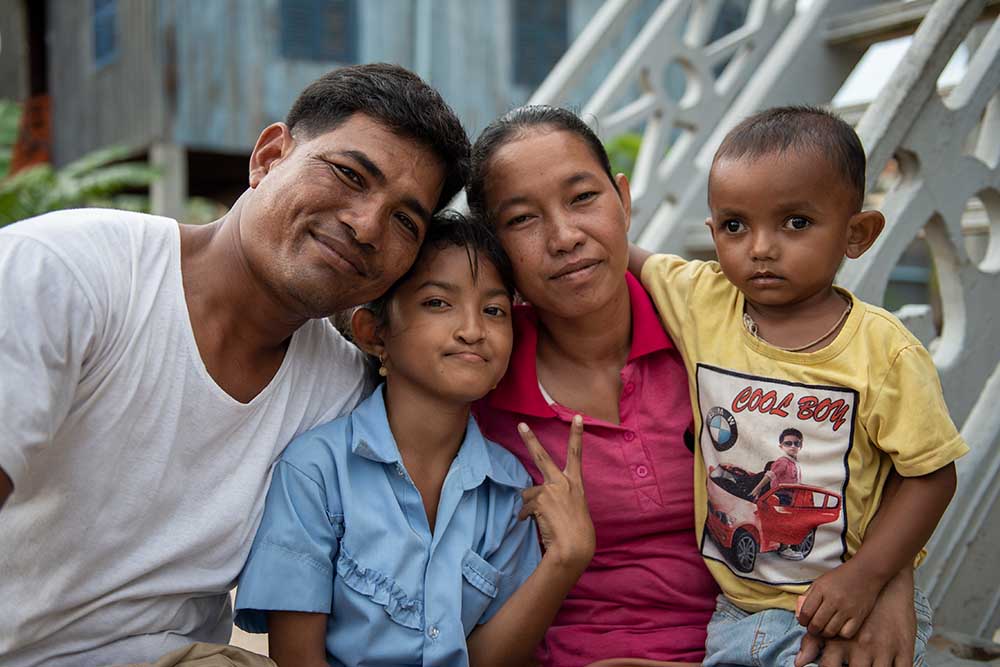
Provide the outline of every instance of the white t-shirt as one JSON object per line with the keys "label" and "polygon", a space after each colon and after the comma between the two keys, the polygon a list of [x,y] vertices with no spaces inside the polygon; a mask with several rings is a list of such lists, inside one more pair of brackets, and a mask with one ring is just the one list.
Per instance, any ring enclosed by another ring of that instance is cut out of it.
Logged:
{"label": "white t-shirt", "polygon": [[262,512],[272,464],[293,436],[351,410],[367,391],[362,355],[325,320],[311,320],[294,334],[283,363],[267,387],[246,405],[226,394],[209,376],[195,344],[181,282],[179,229],[175,220],[118,211],[76,210],[46,215],[0,229],[0,464],[16,485],[0,514],[0,663],[6,667],[103,665],[147,661],[193,641],[227,642],[232,627],[228,593],[243,566]]}

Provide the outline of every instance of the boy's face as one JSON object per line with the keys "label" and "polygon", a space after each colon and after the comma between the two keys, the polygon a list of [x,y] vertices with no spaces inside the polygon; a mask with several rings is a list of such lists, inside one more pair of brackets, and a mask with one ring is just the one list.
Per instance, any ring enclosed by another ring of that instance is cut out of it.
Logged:
{"label": "boy's face", "polygon": [[803,444],[801,438],[792,434],[787,434],[781,439],[780,446],[781,450],[792,459],[797,459],[799,453]]}
{"label": "boy's face", "polygon": [[826,298],[849,244],[849,223],[856,212],[854,193],[829,160],[814,152],[795,150],[748,159],[721,159],[713,165],[709,182],[710,227],[721,267],[725,275],[756,306],[790,306]]}

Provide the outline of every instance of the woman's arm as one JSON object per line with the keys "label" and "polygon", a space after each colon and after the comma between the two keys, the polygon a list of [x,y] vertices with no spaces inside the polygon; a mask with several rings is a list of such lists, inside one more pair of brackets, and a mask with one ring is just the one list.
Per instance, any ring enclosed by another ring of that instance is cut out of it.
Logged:
{"label": "woman's arm", "polygon": [[291,612],[269,612],[267,616],[268,628],[269,656],[277,663],[278,667],[327,667],[325,643],[328,615],[319,613]]}
{"label": "woman's arm", "polygon": [[582,436],[583,430],[582,419],[578,414],[572,422],[565,469],[560,471],[525,424],[519,425],[519,432],[543,476],[543,484],[523,491],[524,503],[519,519],[535,516],[545,552],[540,564],[489,621],[477,627],[468,638],[469,663],[474,667],[523,665],[530,664],[535,648],[542,639],[563,601],[591,560],[595,547],[595,536],[585,499],[581,468]]}

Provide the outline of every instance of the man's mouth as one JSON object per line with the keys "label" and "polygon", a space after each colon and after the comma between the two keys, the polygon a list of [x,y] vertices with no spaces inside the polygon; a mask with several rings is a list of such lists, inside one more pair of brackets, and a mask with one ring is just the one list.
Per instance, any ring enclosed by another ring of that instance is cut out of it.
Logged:
{"label": "man's mouth", "polygon": [[365,277],[367,273],[364,261],[359,252],[353,248],[349,242],[345,242],[333,236],[313,231],[309,233],[319,245],[324,256],[329,263],[346,270],[352,270],[360,276]]}

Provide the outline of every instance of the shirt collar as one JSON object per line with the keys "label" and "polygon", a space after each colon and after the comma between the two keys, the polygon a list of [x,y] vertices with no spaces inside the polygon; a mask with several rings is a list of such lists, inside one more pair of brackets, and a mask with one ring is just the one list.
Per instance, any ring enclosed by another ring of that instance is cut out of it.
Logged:
{"label": "shirt collar", "polygon": [[[514,313],[514,326],[515,342],[507,372],[497,387],[486,399],[491,407],[537,417],[558,417],[541,394],[537,377],[536,359],[538,328],[537,314],[531,306],[517,306]],[[632,340],[628,363],[646,355],[672,348],[673,344],[662,325],[649,296],[638,281],[630,274],[625,274],[631,307],[632,329]]]}
{"label": "shirt collar", "polygon": [[[385,405],[383,383],[351,413],[352,434],[351,449],[355,455],[383,464],[402,464],[400,453],[388,423]],[[464,490],[471,490],[481,485],[486,477],[502,485],[520,488],[524,485],[494,460],[490,447],[480,431],[474,419],[470,416],[463,441],[452,465],[459,467]]]}

